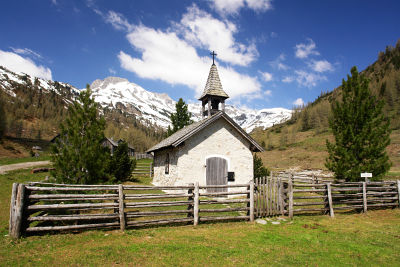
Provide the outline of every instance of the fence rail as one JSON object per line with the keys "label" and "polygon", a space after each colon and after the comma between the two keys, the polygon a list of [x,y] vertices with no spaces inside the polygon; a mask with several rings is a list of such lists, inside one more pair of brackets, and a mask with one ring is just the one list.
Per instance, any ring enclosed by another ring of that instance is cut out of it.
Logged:
{"label": "fence rail", "polygon": [[[127,228],[166,224],[189,223],[196,225],[200,222],[227,220],[254,220],[254,213],[253,182],[248,184],[220,186],[228,189],[228,192],[220,193],[207,193],[207,189],[216,186],[201,186],[197,183],[184,186],[155,186],[133,185],[70,185],[45,183],[13,184],[10,211],[10,221],[9,232],[12,237],[17,238],[27,233],[107,228],[119,228],[123,231]],[[168,193],[161,191],[166,189]]]}
{"label": "fence rail", "polygon": [[153,159],[153,155],[152,154],[144,153],[136,153],[135,151],[135,155],[134,153],[136,160],[143,159]]}
{"label": "fence rail", "polygon": [[138,162],[135,167],[136,168],[132,171],[132,175],[135,176],[147,176],[152,177],[154,173],[153,162],[145,163]]}
{"label": "fence rail", "polygon": [[[400,181],[335,183],[325,183],[321,184],[293,182],[292,176],[287,179],[272,175],[268,177],[258,178],[246,184],[202,186],[195,184],[176,186],[118,185],[74,185],[43,183],[13,184],[10,209],[9,233],[12,237],[17,238],[26,233],[91,229],[104,228],[118,228],[122,230],[129,228],[166,224],[189,223],[196,225],[202,222],[228,220],[246,220],[253,221],[255,217],[286,215],[290,217],[306,213],[317,214],[329,214],[332,218],[336,212],[359,211],[366,212],[370,209],[394,207],[400,207]],[[226,188],[227,192],[209,192],[209,188]]]}

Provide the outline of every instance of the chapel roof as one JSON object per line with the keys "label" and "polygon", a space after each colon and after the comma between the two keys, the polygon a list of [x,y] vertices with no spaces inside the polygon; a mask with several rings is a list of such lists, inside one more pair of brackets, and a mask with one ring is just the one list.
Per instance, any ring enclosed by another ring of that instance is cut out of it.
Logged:
{"label": "chapel roof", "polygon": [[219,76],[217,68],[215,64],[212,64],[206,84],[204,91],[199,100],[202,100],[204,97],[208,95],[213,96],[217,96],[225,98],[229,98],[229,97],[225,91],[223,90],[221,82]]}
{"label": "chapel roof", "polygon": [[212,123],[220,118],[224,119],[230,124],[246,139],[251,143],[251,150],[254,152],[261,152],[265,150],[249,135],[232,119],[224,112],[220,111],[213,115],[197,122],[195,122],[183,128],[176,132],[148,150],[146,152],[148,153],[164,149],[170,147],[176,147],[192,136]]}

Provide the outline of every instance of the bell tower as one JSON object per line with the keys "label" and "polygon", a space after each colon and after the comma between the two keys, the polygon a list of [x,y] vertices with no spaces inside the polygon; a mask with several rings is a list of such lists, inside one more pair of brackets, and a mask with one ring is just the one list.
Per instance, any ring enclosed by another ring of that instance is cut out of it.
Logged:
{"label": "bell tower", "polygon": [[[215,64],[215,57],[217,54],[212,50],[213,63],[211,67],[204,91],[199,100],[202,101],[202,114],[203,118],[205,117],[209,117],[216,113],[220,110],[219,107],[221,104],[221,111],[225,113],[225,100],[229,97],[223,89],[219,77],[216,65]],[[206,104],[207,106],[207,111],[206,108]]]}

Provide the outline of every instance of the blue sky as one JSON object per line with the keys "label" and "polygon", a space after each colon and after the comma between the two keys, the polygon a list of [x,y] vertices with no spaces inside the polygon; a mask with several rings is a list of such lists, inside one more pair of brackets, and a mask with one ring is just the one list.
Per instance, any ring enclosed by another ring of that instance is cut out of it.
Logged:
{"label": "blue sky", "polygon": [[379,51],[383,51],[388,44],[393,46],[400,37],[400,1],[344,0],[308,0],[304,1],[288,0],[211,0],[195,1],[173,0],[113,1],[101,0],[15,0],[3,2],[0,15],[0,64],[17,71],[22,71],[37,76],[69,83],[83,89],[87,83],[110,76],[123,77],[151,91],[166,93],[176,100],[181,97],[188,102],[194,102],[203,90],[211,63],[210,50],[215,50],[217,54],[216,62],[224,89],[231,96],[228,103],[257,109],[279,107],[291,108],[295,104],[312,101],[323,91],[331,90],[339,85],[354,64],[360,71],[376,60]]}

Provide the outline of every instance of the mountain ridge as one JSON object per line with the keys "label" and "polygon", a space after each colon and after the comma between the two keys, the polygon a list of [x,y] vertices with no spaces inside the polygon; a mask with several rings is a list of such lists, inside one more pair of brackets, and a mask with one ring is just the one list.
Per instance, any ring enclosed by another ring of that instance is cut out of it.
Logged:
{"label": "mountain ridge", "polygon": [[[165,131],[170,123],[170,114],[175,111],[175,101],[165,93],[150,92],[138,85],[120,77],[108,77],[103,79],[97,79],[92,82],[91,87],[94,98],[99,105],[99,112],[105,116],[107,122],[105,133],[108,137],[123,138],[142,151],[160,141],[164,136]],[[25,73],[19,73],[13,72],[0,66],[0,97],[4,105],[7,119],[6,124],[6,133],[9,137],[44,139],[49,140],[59,132],[59,125],[67,116],[67,108],[77,97],[80,90],[68,83],[60,82],[33,77]],[[249,132],[258,127],[265,128],[284,121],[290,118],[291,114],[290,110],[280,108],[256,110],[245,108],[237,108],[231,105],[226,105],[226,112],[241,126]],[[202,120],[200,103],[188,103],[189,111],[193,113],[193,121]]]}
{"label": "mountain ridge", "polygon": [[[170,123],[169,115],[175,111],[175,106],[176,102],[165,93],[157,93],[148,91],[136,84],[128,81],[127,79],[116,77],[107,77],[103,80],[97,79],[90,86],[96,101],[103,107],[116,107],[117,102],[125,106],[126,112],[131,113],[141,112],[143,118],[166,129]],[[248,108],[237,108],[232,105],[226,104],[225,108],[225,112],[230,116],[243,128],[248,132],[250,132],[259,126],[264,129],[287,120],[291,118],[291,110],[280,108],[276,108],[256,110]],[[201,113],[201,103],[188,103],[188,109],[192,114],[193,121],[197,121],[202,118]]]}

